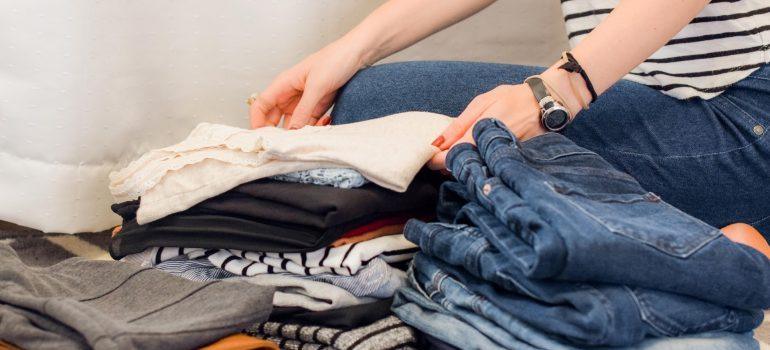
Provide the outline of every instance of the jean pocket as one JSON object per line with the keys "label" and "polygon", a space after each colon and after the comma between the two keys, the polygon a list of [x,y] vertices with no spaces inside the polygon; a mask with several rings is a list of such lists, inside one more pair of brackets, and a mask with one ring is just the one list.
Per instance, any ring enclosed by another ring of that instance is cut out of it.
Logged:
{"label": "jean pocket", "polygon": [[[690,334],[714,331],[740,331],[741,320],[737,312],[730,308],[707,302],[694,298],[680,295],[639,288],[626,287],[639,309],[641,320],[663,336],[679,336],[685,334]],[[750,317],[746,311],[746,316]]]}
{"label": "jean pocket", "polygon": [[714,105],[719,112],[715,113],[715,118],[718,118],[725,131],[731,131],[731,133],[725,132],[720,142],[724,143],[728,140],[737,140],[737,148],[741,148],[753,143],[765,136],[768,127],[767,122],[763,117],[766,112],[766,103],[760,103],[750,100],[746,101],[738,99],[730,94],[726,93],[714,98]]}
{"label": "jean pocket", "polygon": [[637,241],[669,255],[681,258],[686,258],[721,234],[719,230],[685,213],[665,202],[652,192],[640,193],[587,193],[579,190],[567,188],[563,186],[552,186],[553,190],[564,197],[570,205],[579,212],[613,233]]}

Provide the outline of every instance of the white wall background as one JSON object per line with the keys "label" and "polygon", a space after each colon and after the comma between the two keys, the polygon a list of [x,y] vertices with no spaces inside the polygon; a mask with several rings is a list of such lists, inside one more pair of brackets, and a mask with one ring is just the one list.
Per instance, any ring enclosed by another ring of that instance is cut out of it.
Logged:
{"label": "white wall background", "polygon": [[[64,1],[26,0],[22,1],[0,1],[0,219],[46,231],[71,232],[102,230],[118,223],[118,217],[108,210],[112,200],[107,189],[107,174],[150,149],[178,142],[201,120],[248,127],[245,96],[266,86],[274,75],[341,35],[382,1],[330,0],[233,0],[222,2],[203,0],[74,0]],[[552,62],[567,43],[557,1],[529,0],[501,0],[474,17],[388,59],[388,61],[428,59],[472,60],[544,65]]]}

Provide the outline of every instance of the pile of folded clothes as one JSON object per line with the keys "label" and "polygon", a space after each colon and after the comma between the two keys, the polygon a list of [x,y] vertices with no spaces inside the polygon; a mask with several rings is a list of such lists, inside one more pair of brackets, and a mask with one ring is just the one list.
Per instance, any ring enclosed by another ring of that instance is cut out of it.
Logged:
{"label": "pile of folded clothes", "polygon": [[420,247],[408,272],[408,286],[398,291],[393,307],[398,317],[423,332],[461,349],[568,349],[592,347],[632,347],[636,349],[679,348],[719,348],[744,344],[748,349],[756,346],[750,331],[762,323],[762,309],[770,308],[770,260],[756,250],[729,240],[720,231],[670,206],[654,194],[644,190],[632,177],[613,168],[599,156],[580,147],[558,134],[548,134],[520,143],[498,120],[487,119],[477,122],[472,133],[478,147],[468,144],[457,145],[448,153],[447,166],[457,180],[441,184],[437,222],[408,221],[404,235]]}
{"label": "pile of folded clothes", "polygon": [[291,131],[275,128],[248,130],[201,123],[184,142],[150,152],[111,176],[110,188],[117,202],[112,209],[124,219],[120,230],[113,238],[109,249],[114,258],[202,283],[234,282],[273,292],[269,318],[259,317],[239,335],[276,343],[281,349],[558,349],[605,348],[622,349],[749,348],[757,346],[750,332],[762,322],[762,309],[770,307],[770,261],[757,250],[730,241],[718,230],[674,208],[599,157],[558,134],[546,134],[521,143],[496,119],[482,119],[473,127],[476,145],[458,144],[448,153],[447,164],[455,179],[436,186],[434,177],[419,170],[437,150],[429,144],[450,123],[449,117],[420,112],[410,112],[353,124],[305,128]]}
{"label": "pile of folded clothes", "polygon": [[404,223],[412,217],[431,217],[437,194],[436,186],[419,175],[404,193],[398,193],[370,183],[357,188],[344,188],[268,180],[257,180],[239,186],[225,193],[198,204],[189,209],[143,225],[137,225],[135,215],[139,204],[135,201],[115,204],[112,208],[124,218],[124,224],[111,243],[111,252],[114,257],[198,280],[209,280],[236,277],[248,277],[262,284],[274,284],[272,276],[300,278],[327,283],[343,288],[355,297],[387,298],[392,296],[405,279],[404,273],[391,265],[407,262],[418,249],[402,235]]}
{"label": "pile of folded clothes", "polygon": [[247,130],[212,124],[201,124],[180,144],[148,152],[122,170],[111,174],[110,188],[118,203],[112,208],[124,221],[112,240],[109,251],[114,258],[198,281],[240,281],[276,288],[269,322],[249,328],[249,333],[273,340],[283,348],[353,348],[360,349],[411,348],[417,343],[416,331],[391,315],[390,305],[396,290],[406,285],[406,267],[419,248],[403,236],[403,226],[410,218],[433,219],[438,191],[432,175],[419,171],[436,150],[430,143],[449,124],[449,117],[423,112],[409,112],[350,125],[310,127],[290,131],[277,128]]}

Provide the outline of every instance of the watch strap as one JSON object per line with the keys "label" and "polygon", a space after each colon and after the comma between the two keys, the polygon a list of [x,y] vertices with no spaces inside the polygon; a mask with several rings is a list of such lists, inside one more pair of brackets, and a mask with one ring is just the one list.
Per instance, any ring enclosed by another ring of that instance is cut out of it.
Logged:
{"label": "watch strap", "polygon": [[543,127],[550,131],[561,131],[572,119],[568,110],[550,94],[546,82],[538,76],[531,76],[524,81],[530,88],[540,108],[540,122]]}
{"label": "watch strap", "polygon": [[550,96],[546,87],[542,79],[536,76],[533,76],[526,79],[525,83],[529,85],[535,97],[539,105],[543,99]]}

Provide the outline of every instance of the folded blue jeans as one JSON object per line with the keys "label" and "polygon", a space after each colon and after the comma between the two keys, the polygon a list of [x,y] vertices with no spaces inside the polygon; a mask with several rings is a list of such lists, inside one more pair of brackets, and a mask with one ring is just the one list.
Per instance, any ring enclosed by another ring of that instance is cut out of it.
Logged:
{"label": "folded blue jeans", "polygon": [[392,308],[397,315],[407,323],[425,332],[456,346],[463,349],[504,349],[533,350],[537,349],[564,350],[573,348],[553,340],[548,336],[513,317],[508,317],[504,327],[489,318],[477,308],[467,306],[467,300],[477,301],[480,305],[486,302],[480,298],[453,298],[449,298],[440,291],[429,286],[425,286],[416,279],[418,274],[413,264],[407,273],[407,287],[401,288],[396,294]]}
{"label": "folded blue jeans", "polygon": [[[413,270],[408,271],[409,285],[399,290],[395,296],[392,308],[396,315],[410,325],[447,343],[459,348],[472,350],[519,349],[530,349],[534,346],[539,349],[557,350],[562,349],[574,349],[570,346],[548,339],[539,332],[523,324],[518,334],[525,334],[525,339],[517,339],[512,334],[507,334],[495,325],[488,322],[469,323],[456,317],[441,305],[430,299],[414,279]],[[649,338],[630,347],[598,348],[593,349],[602,349],[667,350],[717,349],[724,350],[759,350],[759,345],[751,333],[708,332],[677,337]],[[471,320],[475,313],[471,312]],[[504,347],[501,343],[508,344]],[[492,334],[493,338],[487,335]]]}
{"label": "folded blue jeans", "polygon": [[544,334],[563,339],[566,343],[584,346],[626,346],[635,344],[647,337],[670,337],[714,331],[746,332],[757,327],[762,322],[763,314],[760,310],[748,311],[721,306],[684,296],[635,287],[606,284],[569,282],[536,279],[525,276],[517,266],[485,238],[484,230],[489,227],[485,222],[497,219],[474,203],[469,203],[461,211],[475,210],[473,226],[464,224],[426,223],[411,220],[405,230],[405,236],[421,247],[422,252],[415,257],[412,268],[419,284],[428,292],[443,293],[453,304],[462,305],[492,321],[515,335],[521,327],[510,320],[511,316]]}
{"label": "folded blue jeans", "polygon": [[[717,229],[673,207],[651,192],[644,190],[634,178],[616,169],[595,153],[578,146],[560,134],[548,133],[520,143],[499,120],[485,119],[477,122],[472,132],[478,148],[470,144],[461,144],[452,148],[447,156],[447,166],[461,186],[443,186],[442,191],[460,191],[454,194],[442,194],[440,204],[441,218],[447,219],[458,206],[458,198],[477,203],[496,217],[498,221],[484,221],[490,227],[483,230],[488,240],[520,268],[528,277],[618,284],[640,287],[686,295],[723,305],[749,309],[770,308],[770,260],[753,248],[732,242]],[[474,210],[464,214],[475,215]]]}

